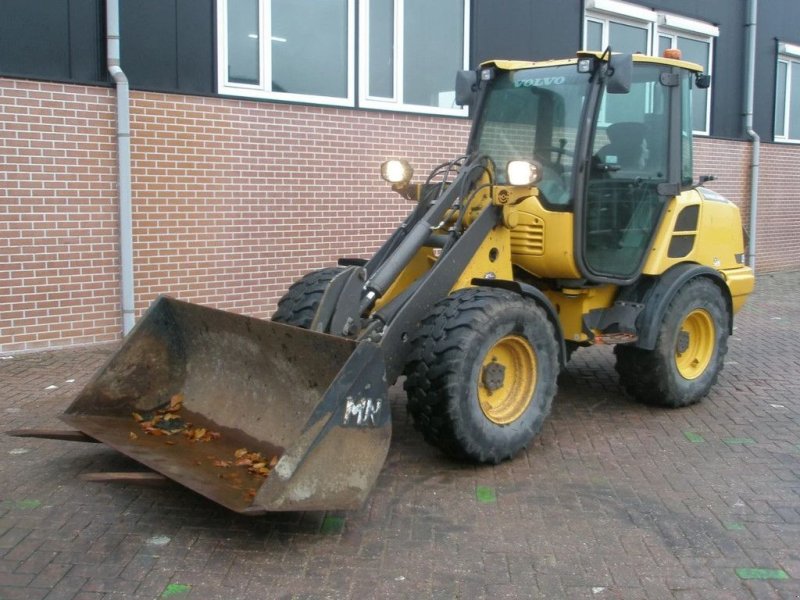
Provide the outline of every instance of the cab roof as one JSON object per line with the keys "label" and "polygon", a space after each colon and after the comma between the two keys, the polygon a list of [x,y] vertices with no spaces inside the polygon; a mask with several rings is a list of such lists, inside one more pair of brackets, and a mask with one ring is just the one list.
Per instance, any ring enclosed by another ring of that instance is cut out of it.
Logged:
{"label": "cab roof", "polygon": [[[579,51],[576,57],[572,58],[540,61],[531,61],[509,60],[498,59],[485,61],[479,66],[484,67],[493,66],[499,69],[506,70],[514,70],[558,66],[572,64],[576,64],[579,59],[584,58],[593,57],[599,59],[605,54],[599,51]],[[704,68],[700,65],[692,62],[642,54],[633,54],[633,62],[660,64],[677,67],[696,72],[702,72]]]}

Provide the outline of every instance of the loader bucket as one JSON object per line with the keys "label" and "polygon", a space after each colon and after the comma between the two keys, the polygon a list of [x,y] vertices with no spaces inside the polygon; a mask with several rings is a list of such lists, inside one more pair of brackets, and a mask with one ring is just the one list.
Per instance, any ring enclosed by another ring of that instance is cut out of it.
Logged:
{"label": "loader bucket", "polygon": [[392,429],[381,348],[372,343],[354,341],[191,304],[162,296],[157,299],[123,342],[122,347],[94,377],[61,417],[64,422],[173,480],[236,512],[255,514],[269,511],[351,509],[362,505],[386,459]]}

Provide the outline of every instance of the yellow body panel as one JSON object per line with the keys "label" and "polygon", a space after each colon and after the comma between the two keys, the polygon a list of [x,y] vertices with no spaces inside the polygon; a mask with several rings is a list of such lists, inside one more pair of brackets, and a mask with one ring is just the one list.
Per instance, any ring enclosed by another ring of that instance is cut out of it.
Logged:
{"label": "yellow body panel", "polygon": [[[718,270],[727,283],[732,297],[734,313],[738,311],[754,287],[753,270],[741,263],[744,253],[744,244],[738,207],[712,191],[699,188],[686,191],[671,200],[656,235],[643,269],[643,275],[659,275],[676,264],[690,262],[708,266]],[[682,209],[693,205],[698,205],[699,214],[696,229],[675,229]],[[695,239],[691,251],[681,256],[669,257],[670,243],[675,235]]]}
{"label": "yellow body panel", "polygon": [[[741,266],[736,257],[745,253],[739,211],[735,205],[719,196],[715,196],[718,200],[705,200],[697,190],[693,189],[684,192],[670,201],[643,269],[644,274],[659,275],[675,264],[686,262],[692,262],[712,267],[719,270],[733,269]],[[682,210],[691,205],[699,205],[699,216],[696,229],[687,229],[683,231],[675,231],[676,222]],[[668,251],[673,235],[682,235],[695,238],[693,246],[689,254],[669,258]]]}
{"label": "yellow body panel", "polygon": [[486,237],[454,285],[452,291],[472,286],[472,279],[490,279],[513,280],[513,275],[510,251],[510,230],[501,225],[494,228]]}
{"label": "yellow body panel", "polygon": [[730,269],[722,271],[722,275],[725,279],[732,297],[732,306],[734,314],[738,312],[744,304],[750,293],[754,290],[755,284],[754,274],[751,268],[743,266],[735,269]]}
{"label": "yellow body panel", "polygon": [[592,310],[606,308],[612,305],[616,296],[618,288],[616,285],[608,284],[590,288],[553,290],[544,291],[546,295],[556,308],[562,328],[564,339],[576,342],[584,342],[590,339],[583,327],[583,316]]}
{"label": "yellow body panel", "polygon": [[517,225],[511,231],[512,261],[519,267],[537,277],[572,279],[580,277],[573,255],[573,246],[574,216],[572,212],[551,211],[544,208],[536,196],[530,196],[514,207],[509,207],[517,216]]}

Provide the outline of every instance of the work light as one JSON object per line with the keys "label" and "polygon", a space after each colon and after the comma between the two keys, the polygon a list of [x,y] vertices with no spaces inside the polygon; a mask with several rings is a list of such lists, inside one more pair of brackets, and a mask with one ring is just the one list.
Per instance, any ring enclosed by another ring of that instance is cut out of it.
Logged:
{"label": "work light", "polygon": [[522,160],[515,160],[508,163],[507,168],[508,184],[518,186],[529,186],[539,181],[541,175],[541,171],[539,167],[536,163]]}
{"label": "work light", "polygon": [[393,184],[404,184],[409,182],[413,174],[413,169],[405,159],[393,159],[385,161],[381,165],[381,177],[386,181]]}

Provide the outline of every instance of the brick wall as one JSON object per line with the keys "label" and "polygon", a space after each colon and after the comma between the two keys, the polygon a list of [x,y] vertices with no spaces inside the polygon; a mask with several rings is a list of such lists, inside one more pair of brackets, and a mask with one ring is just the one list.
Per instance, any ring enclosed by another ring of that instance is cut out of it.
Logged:
{"label": "brick wall", "polygon": [[761,145],[760,170],[760,182],[758,198],[756,268],[758,272],[800,269],[800,178],[800,146],[784,144],[767,143]]}
{"label": "brick wall", "polygon": [[[463,149],[469,126],[465,120],[387,113],[133,92],[131,114],[133,175],[134,267],[137,316],[159,293],[265,318],[291,282],[310,269],[333,264],[338,256],[368,256],[411,208],[379,178],[379,163],[389,156],[408,157],[420,174]],[[0,352],[114,340],[120,338],[116,179],[113,89],[0,79],[0,273]]]}
{"label": "brick wall", "polygon": [[[761,147],[758,199],[756,265],[758,272],[800,269],[800,238],[797,234],[800,224],[800,146],[762,142]],[[752,155],[751,143],[705,138],[695,138],[695,174],[715,174],[718,180],[706,184],[738,204],[741,209],[745,227],[750,232],[750,200],[749,167]]]}
{"label": "brick wall", "polygon": [[749,144],[738,141],[706,138],[708,137],[694,137],[694,173],[695,179],[703,175],[714,175],[716,179],[703,185],[709,188],[713,189],[737,204],[740,209],[745,228],[748,224],[749,214],[749,175],[748,166],[750,158],[750,148]]}
{"label": "brick wall", "polygon": [[[259,317],[268,317],[281,293],[305,271],[333,263],[338,256],[368,256],[410,209],[378,176],[379,161],[394,156],[409,158],[419,174],[463,150],[469,126],[464,120],[379,112],[132,92],[132,142],[136,308],[139,315],[159,293]],[[0,352],[114,340],[120,336],[113,89],[0,79]],[[767,144],[761,159],[763,179],[759,223],[759,269],[770,270],[800,267],[793,234],[798,217],[792,214],[792,196],[780,190],[797,190],[797,172],[788,167],[798,148]],[[748,144],[699,138],[696,145],[697,173],[714,173],[720,178],[710,186],[746,207],[748,195],[747,180]]]}
{"label": "brick wall", "polygon": [[116,160],[113,125],[113,99],[112,90],[0,79],[0,349],[7,350],[87,343],[118,338],[120,326],[118,302],[115,182]]}
{"label": "brick wall", "polygon": [[408,157],[421,174],[465,145],[467,130],[466,121],[316,107],[136,93],[132,104],[132,139],[136,295],[138,311],[163,292],[188,300],[265,318],[293,280],[310,269],[332,264],[341,255],[368,256],[411,208],[379,178],[379,163],[392,155]]}

